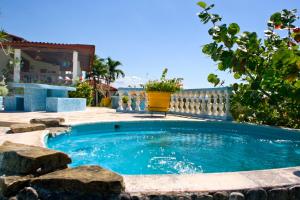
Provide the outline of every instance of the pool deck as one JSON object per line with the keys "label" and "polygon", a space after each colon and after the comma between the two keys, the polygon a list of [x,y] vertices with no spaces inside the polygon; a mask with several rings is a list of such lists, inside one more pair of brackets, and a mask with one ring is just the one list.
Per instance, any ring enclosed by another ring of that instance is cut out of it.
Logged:
{"label": "pool deck", "polygon": [[[198,192],[229,191],[235,191],[261,187],[265,188],[278,187],[300,184],[300,165],[299,167],[265,170],[242,172],[219,173],[183,175],[128,175],[124,176],[126,191],[132,193],[165,193]],[[0,112],[0,144],[7,140],[9,141],[31,145],[40,146],[44,145],[43,140],[48,131],[39,131],[14,134],[8,134],[6,133],[10,124],[17,123],[28,123],[32,118],[55,117],[62,117],[66,119],[65,125],[73,125],[83,123],[88,123],[110,121],[132,121],[155,120],[194,120],[205,121],[202,119],[194,119],[170,115],[165,118],[161,115],[155,115],[152,117],[147,114],[121,113],[116,113],[114,110],[105,108],[87,108],[87,111],[58,113],[34,112],[13,112],[9,113],[5,112]]]}

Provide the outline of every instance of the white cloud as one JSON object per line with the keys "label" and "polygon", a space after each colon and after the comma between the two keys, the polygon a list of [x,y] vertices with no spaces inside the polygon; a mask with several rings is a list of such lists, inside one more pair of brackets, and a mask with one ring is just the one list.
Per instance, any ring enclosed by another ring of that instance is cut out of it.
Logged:
{"label": "white cloud", "polygon": [[117,88],[122,87],[127,87],[131,86],[132,87],[140,87],[140,85],[145,83],[146,81],[146,80],[140,77],[136,76],[125,76],[127,77],[117,79],[112,85]]}

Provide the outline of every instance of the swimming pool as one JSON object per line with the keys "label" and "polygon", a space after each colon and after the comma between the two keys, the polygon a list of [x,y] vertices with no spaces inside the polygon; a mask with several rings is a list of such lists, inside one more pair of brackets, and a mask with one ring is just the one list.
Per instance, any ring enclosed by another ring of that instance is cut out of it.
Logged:
{"label": "swimming pool", "polygon": [[241,171],[300,166],[300,132],[264,126],[260,126],[227,122],[174,121],[136,121],[132,122],[106,122],[100,123],[79,125],[73,126],[71,132],[48,139],[46,145],[50,148],[62,151],[68,154],[73,160],[71,166],[89,165],[96,164],[112,170],[122,174],[130,175],[143,174],[182,174],[201,173]]}

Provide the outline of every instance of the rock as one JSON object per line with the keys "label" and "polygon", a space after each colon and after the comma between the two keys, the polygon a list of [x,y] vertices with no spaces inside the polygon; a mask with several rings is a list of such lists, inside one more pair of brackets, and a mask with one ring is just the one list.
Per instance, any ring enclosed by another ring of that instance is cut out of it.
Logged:
{"label": "rock", "polygon": [[290,200],[299,200],[300,198],[300,185],[297,185],[289,188],[289,192]]}
{"label": "rock", "polygon": [[260,188],[256,188],[258,189],[254,189],[248,190],[248,191],[246,195],[246,200],[267,200],[267,194],[265,190]]}
{"label": "rock", "polygon": [[40,147],[14,143],[9,142],[5,141],[0,147],[0,175],[28,175],[30,174],[35,175],[39,175],[51,172],[59,169],[63,169],[67,168],[67,164],[71,163],[70,157],[64,153],[53,150]]}
{"label": "rock", "polygon": [[109,199],[104,197],[107,195],[118,194],[123,192],[125,187],[124,184],[123,177],[115,173],[105,169],[98,166],[80,166],[80,167],[64,169],[64,170],[57,171],[31,179],[31,186],[37,190],[41,199],[65,199],[63,200],[72,199]]}
{"label": "rock", "polygon": [[171,196],[167,195],[149,195],[148,198],[145,199],[149,200],[147,199],[152,200],[173,200],[173,198]]}
{"label": "rock", "polygon": [[43,124],[47,127],[59,127],[62,122],[65,122],[65,119],[63,118],[33,118],[35,119],[31,119],[30,122],[32,124]]}
{"label": "rock", "polygon": [[276,189],[271,189],[268,193],[268,200],[287,200],[288,198],[288,190],[285,188],[274,188]]}
{"label": "rock", "polygon": [[28,132],[41,130],[45,130],[46,128],[47,127],[43,124],[31,124],[21,123],[19,124],[13,124],[10,126],[11,132],[12,133],[17,133]]}
{"label": "rock", "polygon": [[197,200],[213,200],[213,196],[208,194],[200,194],[202,195],[198,195],[196,199]]}
{"label": "rock", "polygon": [[38,199],[38,194],[34,188],[30,187],[25,187],[24,189],[20,190],[16,197],[17,197],[18,200],[38,200],[39,198]]}
{"label": "rock", "polygon": [[229,196],[227,192],[216,192],[213,196],[214,200],[228,200]]}
{"label": "rock", "polygon": [[131,200],[131,199],[130,195],[126,193],[123,193],[119,195],[118,199],[121,200]]}
{"label": "rock", "polygon": [[131,200],[140,200],[142,199],[138,196],[133,196],[132,195]]}
{"label": "rock", "polygon": [[31,176],[1,176],[0,179],[0,196],[10,197],[11,196],[16,195],[18,191],[19,191],[23,188],[29,185],[30,180]]}
{"label": "rock", "polygon": [[229,200],[245,200],[244,195],[242,193],[236,192],[232,192],[229,196]]}

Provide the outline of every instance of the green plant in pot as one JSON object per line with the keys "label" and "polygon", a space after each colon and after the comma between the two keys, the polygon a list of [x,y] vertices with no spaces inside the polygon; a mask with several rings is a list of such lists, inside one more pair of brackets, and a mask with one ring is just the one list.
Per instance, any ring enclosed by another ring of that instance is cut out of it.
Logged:
{"label": "green plant in pot", "polygon": [[166,77],[168,70],[169,69],[165,68],[160,79],[161,80],[153,80],[149,81],[144,85],[143,86],[147,94],[148,104],[148,111],[157,112],[167,112],[169,108],[171,96],[171,94],[180,91],[182,87],[182,78],[178,78],[168,79]]}

